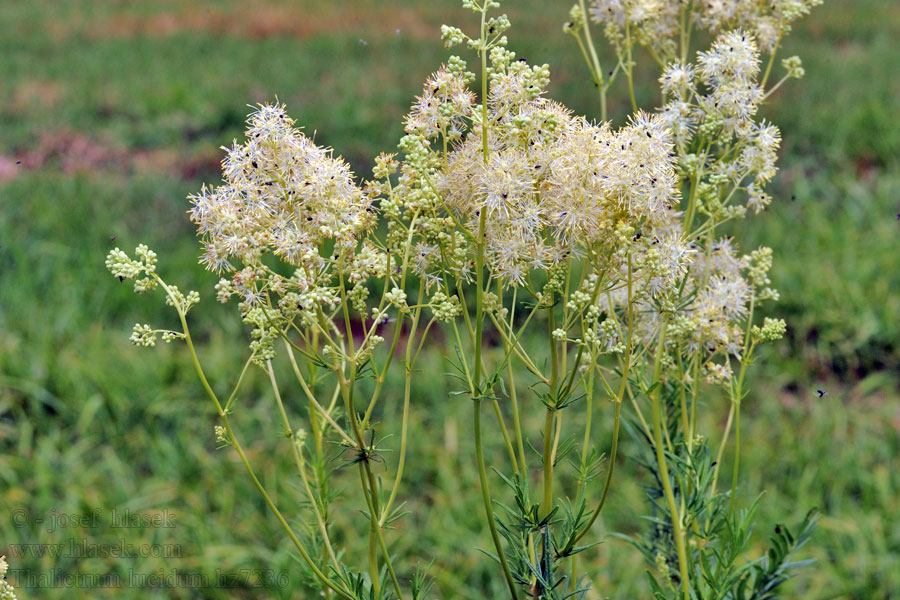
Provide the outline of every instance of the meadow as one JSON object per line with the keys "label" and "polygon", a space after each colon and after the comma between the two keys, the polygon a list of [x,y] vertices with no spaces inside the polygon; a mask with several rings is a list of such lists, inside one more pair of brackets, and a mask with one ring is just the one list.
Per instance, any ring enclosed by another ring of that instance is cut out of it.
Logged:
{"label": "meadow", "polygon": [[[216,449],[213,414],[179,345],[136,350],[127,340],[133,322],[169,323],[174,317],[158,302],[134,296],[106,274],[102,261],[111,247],[149,243],[181,287],[202,290],[205,316],[192,325],[216,387],[227,391],[244,360],[232,340],[246,335],[210,292],[217,278],[196,265],[199,250],[184,199],[204,182],[218,183],[222,146],[241,136],[248,104],[279,98],[319,144],[331,146],[367,178],[378,151],[393,151],[402,133],[402,117],[424,79],[448,54],[439,41],[439,26],[465,18],[454,1],[357,0],[285,2],[44,0],[0,4],[0,555],[7,554],[23,598],[68,598],[81,586],[96,598],[303,598],[306,585],[296,558],[230,452]],[[746,404],[745,497],[764,489],[754,541],[760,548],[784,514],[794,523],[815,505],[823,516],[802,558],[816,558],[789,586],[786,597],[816,600],[900,599],[900,110],[900,4],[887,0],[830,0],[797,26],[784,52],[803,56],[807,79],[786,84],[763,110],[780,127],[785,141],[771,209],[741,228],[745,246],[765,244],[776,251],[772,279],[782,299],[765,310],[788,321],[788,337],[765,351],[752,369],[755,384]],[[430,571],[440,598],[500,597],[472,537],[487,540],[478,506],[459,502],[458,489],[478,486],[468,434],[468,402],[451,396],[448,381],[414,379],[412,421],[423,434],[409,442],[418,468],[408,476],[403,499],[413,515],[395,532],[397,550],[420,558],[422,568],[441,555]],[[551,94],[582,114],[599,115],[578,48],[560,31],[570,5],[537,0],[510,0],[505,7],[514,25],[516,51],[551,67]],[[609,536],[591,555],[603,598],[647,598],[642,557],[622,540]],[[640,471],[626,442],[617,459],[621,482],[601,519],[603,531],[631,533],[643,496]],[[265,461],[286,451],[274,436],[247,449],[265,468],[260,476],[286,504],[297,494],[285,461]],[[252,374],[240,426],[248,430],[275,431],[264,379]],[[122,525],[112,517],[127,511],[171,517],[171,527]],[[399,412],[399,382],[387,382],[384,420]],[[197,578],[193,585],[139,586],[176,572]],[[439,344],[420,360],[428,372],[445,372]],[[77,550],[85,547],[149,549],[149,557]],[[610,103],[613,121],[626,115],[625,91],[617,88]],[[652,104],[653,85],[637,88],[639,103]],[[66,586],[46,585],[55,574],[75,578]],[[710,409],[710,418],[725,419],[725,402]]]}

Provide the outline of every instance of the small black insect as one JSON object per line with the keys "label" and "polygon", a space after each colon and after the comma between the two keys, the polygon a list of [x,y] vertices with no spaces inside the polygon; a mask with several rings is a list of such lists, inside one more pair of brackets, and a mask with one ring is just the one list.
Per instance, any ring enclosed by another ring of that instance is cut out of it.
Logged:
{"label": "small black insect", "polygon": [[826,395],[826,392],[822,390],[817,390],[818,397],[821,398],[825,395]]}
{"label": "small black insect", "polygon": [[16,161],[17,166],[18,165],[22,164],[21,163],[20,159],[19,161]]}
{"label": "small black insect", "polygon": [[796,196],[794,195],[791,196],[791,201],[795,201],[796,200]]}
{"label": "small black insect", "polygon": [[116,241],[117,237],[117,236],[114,235],[110,237],[110,241],[112,242]]}

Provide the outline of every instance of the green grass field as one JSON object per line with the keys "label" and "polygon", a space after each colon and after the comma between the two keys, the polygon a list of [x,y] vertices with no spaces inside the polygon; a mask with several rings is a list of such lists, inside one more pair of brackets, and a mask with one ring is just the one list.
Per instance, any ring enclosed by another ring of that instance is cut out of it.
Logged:
{"label": "green grass field", "polygon": [[[243,333],[232,311],[213,302],[214,277],[195,264],[198,252],[184,196],[219,178],[220,147],[241,134],[247,104],[279,98],[320,144],[331,145],[365,177],[379,151],[393,151],[402,132],[401,118],[426,76],[448,55],[440,43],[438,26],[467,18],[456,0],[214,1],[9,1],[0,4],[0,554],[7,554],[26,598],[306,598],[296,559],[232,453],[215,449],[214,417],[180,346],[134,349],[127,340],[133,322],[172,323],[160,299],[138,298],[108,275],[102,265],[107,250],[146,242],[160,253],[160,270],[182,287],[199,289],[205,300],[194,318],[208,370],[225,391],[240,371]],[[763,113],[781,128],[785,142],[772,208],[739,226],[746,245],[766,244],[776,251],[772,279],[783,299],[766,310],[788,322],[788,338],[768,350],[753,370],[754,384],[747,410],[743,501],[765,488],[755,538],[761,548],[776,519],[798,520],[813,505],[824,517],[804,556],[818,559],[788,587],[792,598],[875,600],[900,599],[900,94],[900,3],[890,0],[830,0],[796,28],[783,52],[803,57],[807,77],[784,86]],[[411,513],[393,534],[398,552],[420,557],[421,567],[440,557],[431,569],[439,598],[493,598],[490,569],[471,540],[487,541],[478,505],[459,502],[458,487],[478,487],[468,433],[469,403],[450,396],[447,382],[428,380],[417,384],[412,420],[422,435],[410,442],[414,463],[403,491]],[[551,64],[551,95],[587,116],[600,113],[576,46],[560,29],[570,6],[563,1],[508,0],[512,48],[532,61]],[[593,551],[594,585],[605,598],[647,598],[641,557],[626,543],[610,538]],[[641,512],[643,491],[626,443],[603,530],[628,532]],[[259,438],[249,449],[265,480],[287,506],[296,495],[282,438]],[[247,432],[277,430],[263,380],[253,378],[239,424]],[[57,558],[40,549],[68,543],[160,549],[165,557],[79,556],[66,545]],[[141,589],[147,577],[176,571],[234,584],[214,590],[174,584]],[[172,516],[172,527],[114,527],[113,510]],[[612,95],[612,116],[621,121],[626,109],[622,88]],[[384,420],[399,412],[394,387],[385,392]],[[444,372],[439,349],[423,359],[426,371]],[[33,578],[55,576],[74,577],[58,588]],[[653,106],[652,85],[638,89],[638,102]],[[61,522],[59,516],[96,516],[83,523]],[[711,399],[710,419],[726,412]]]}

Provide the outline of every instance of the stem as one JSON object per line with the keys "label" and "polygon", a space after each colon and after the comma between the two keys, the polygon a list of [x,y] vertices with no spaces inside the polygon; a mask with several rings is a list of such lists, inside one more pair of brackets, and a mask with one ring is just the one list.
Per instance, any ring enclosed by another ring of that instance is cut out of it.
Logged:
{"label": "stem", "polygon": [[246,361],[235,387],[229,397],[225,404],[224,409],[225,413],[229,412],[230,407],[242,385],[244,378],[249,366],[252,361],[252,356]]}
{"label": "stem", "polygon": [[760,89],[764,90],[772,69],[775,59],[777,53],[779,48],[781,40],[779,36],[772,50],[772,52],[762,79],[760,83]]}
{"label": "stem", "polygon": [[751,342],[751,333],[754,309],[755,307],[755,294],[751,299],[747,323],[745,336],[743,360],[741,362],[741,367],[734,394],[733,401],[735,405],[735,456],[734,460],[731,493],[729,504],[729,512],[733,513],[739,469],[740,459],[740,411],[743,394],[743,384],[747,369],[752,359],[752,354],[755,346],[755,342]]}
{"label": "stem", "polygon": [[[699,186],[701,163],[698,162],[694,175],[693,181],[692,181],[687,210],[685,217],[684,231],[688,232],[689,235],[692,234],[692,226],[696,209],[697,197]],[[705,161],[706,154],[704,153],[700,155],[703,157],[703,161]]]}
{"label": "stem", "polygon": [[576,538],[576,543],[584,537],[593,525],[598,517],[606,501],[611,484],[617,452],[620,426],[621,405],[622,403],[621,398],[616,400],[614,419],[614,427],[612,443],[608,465],[607,474],[601,496],[600,502],[588,522]]}
{"label": "stem", "polygon": [[729,501],[729,512],[733,514],[737,486],[740,458],[740,415],[741,401],[739,397],[734,403],[735,407],[735,454],[733,468],[733,473],[730,498]]}
{"label": "stem", "polygon": [[[580,504],[589,473],[586,468],[592,424],[594,377],[594,369],[592,365],[589,372],[586,390],[586,402],[585,425],[581,457],[581,475],[579,479],[576,495],[577,502]],[[573,555],[571,563],[571,579],[573,582],[577,581],[577,564],[578,560],[577,555]],[[596,360],[596,356],[592,356],[592,363]]]}
{"label": "stem", "polygon": [[697,415],[696,417],[700,382],[700,365],[701,361],[699,353],[695,356],[694,365],[694,370],[692,386],[692,397],[690,410],[691,410],[689,434],[689,439],[693,440],[695,436]]}
{"label": "stem", "polygon": [[[590,442],[590,437],[592,426],[593,395],[594,381],[594,370],[592,367],[589,373],[586,394],[586,404],[585,427],[582,446],[581,463],[583,467],[587,461],[588,449]],[[585,482],[584,480],[579,482],[577,497],[581,495]]]}
{"label": "stem", "polygon": [[590,19],[585,4],[585,0],[579,0],[579,4],[584,20],[584,27],[585,37],[593,65],[593,69],[596,73],[596,77],[601,101],[601,121],[607,121],[607,104],[606,89],[604,86],[604,80],[603,73],[592,38],[589,23]]}
{"label": "stem", "polygon": [[730,407],[729,413],[726,421],[725,430],[717,452],[716,465],[713,472],[712,483],[710,487],[710,495],[713,496],[716,492],[716,486],[719,470],[724,453],[724,450],[729,437],[734,417],[735,409],[735,404],[732,400]]}
{"label": "stem", "polygon": [[553,469],[552,442],[556,411],[551,409],[547,409],[545,418],[543,450],[544,476],[544,515],[548,515],[552,508]]}
{"label": "stem", "polygon": [[[511,361],[507,360],[506,366],[509,383],[509,392],[513,415],[514,432],[515,436],[519,459],[519,472],[524,482],[527,477],[527,467],[517,396],[514,370]],[[515,312],[517,290],[514,290],[510,311],[509,329],[512,330]],[[498,297],[502,298],[501,293],[500,284],[498,281]],[[509,348],[505,347],[506,354],[509,355]],[[505,337],[503,345],[508,346]]]}
{"label": "stem", "polygon": [[473,402],[475,407],[473,420],[475,442],[476,456],[482,493],[482,497],[491,534],[507,583],[512,600],[518,600],[518,595],[502,546],[493,514],[491,497],[489,491],[484,459],[481,426],[481,417],[480,413],[481,399],[477,399]]}
{"label": "stem", "polygon": [[[608,469],[600,501],[597,507],[588,522],[576,538],[576,543],[585,536],[597,519],[605,503],[611,485],[618,445],[622,401],[628,388],[628,378],[632,355],[633,331],[633,304],[632,299],[633,283],[632,260],[629,254],[628,263],[627,296],[628,310],[626,317],[628,330],[627,335],[625,357],[623,361],[622,376],[618,392],[615,397],[614,429]],[[643,418],[638,409],[637,413],[643,423]],[[608,394],[611,391],[607,383]],[[610,310],[612,313],[612,305],[610,301]],[[601,372],[601,378],[605,381]],[[633,402],[637,410],[637,405]]]}
{"label": "stem", "polygon": [[[395,480],[389,497],[382,512],[378,523],[379,527],[383,526],[397,495],[404,470],[407,448],[407,441],[410,401],[412,371],[414,364],[412,353],[413,344],[421,313],[421,308],[417,308],[413,320],[406,347],[404,390],[403,411],[402,415],[400,455]],[[424,294],[424,286],[420,286],[418,305],[421,305]]]}
{"label": "stem", "polygon": [[[554,406],[547,408],[545,420],[543,451],[544,485],[544,515],[549,514],[552,509],[552,496],[554,469],[554,464],[552,441],[557,409],[556,405],[557,399],[553,398]],[[548,312],[548,327],[551,356],[551,372],[550,381],[548,386],[551,396],[556,393],[559,370],[559,352],[558,345],[553,336],[555,328],[555,313],[554,300],[555,294],[551,294],[550,305]]]}
{"label": "stem", "polygon": [[691,453],[693,440],[690,436],[690,426],[688,418],[688,414],[686,392],[684,379],[686,374],[684,371],[681,355],[681,349],[679,346],[678,361],[680,380],[679,385],[680,403],[682,426],[684,432],[685,440],[689,454]]}
{"label": "stem", "polygon": [[377,547],[376,522],[374,504],[372,501],[372,495],[369,490],[367,484],[364,469],[361,462],[359,470],[361,484],[370,514],[368,546],[368,555],[369,573],[374,593],[376,598],[381,596],[381,586],[380,577],[377,559]]}
{"label": "stem", "polygon": [[628,90],[633,112],[637,113],[638,110],[635,97],[633,81],[632,47],[632,45],[630,34],[630,27],[627,15],[626,16],[626,24],[625,28],[626,32],[626,77],[628,86]]}
{"label": "stem", "polygon": [[729,512],[733,511],[737,483],[740,455],[740,435],[739,431],[740,415],[740,406],[743,394],[743,384],[747,368],[751,360],[755,345],[750,336],[755,305],[755,296],[752,295],[748,316],[740,370],[736,383],[732,386],[731,405],[723,437],[717,453],[717,462],[713,474],[711,494],[715,493],[719,469],[733,421],[736,428],[736,434],[735,461],[733,467],[731,494],[729,502]]}
{"label": "stem", "polygon": [[[491,314],[489,316],[495,326],[497,331],[503,339],[505,347],[505,353],[504,360],[508,361],[511,354],[515,353],[517,357],[521,360],[526,369],[539,378],[544,383],[550,385],[550,379],[543,374],[537,367],[529,356],[520,345],[521,336],[531,318],[535,311],[532,311],[525,323],[519,329],[518,333],[511,339],[500,322],[496,319],[495,315]],[[501,322],[505,325],[505,321]]]}
{"label": "stem", "polygon": [[514,370],[511,363],[507,363],[507,367],[509,382],[510,397],[513,413],[514,430],[519,460],[519,470],[520,474],[524,479],[527,475],[527,465],[522,432],[515,385]]}
{"label": "stem", "polygon": [[157,275],[156,279],[171,299],[179,317],[187,346],[197,373],[203,387],[214,404],[231,443],[235,449],[253,483],[269,508],[286,532],[301,556],[321,583],[347,600],[354,600],[354,596],[349,592],[338,586],[327,577],[315,563],[287,521],[274,503],[256,475],[245,454],[230,424],[228,417],[215,393],[212,389],[201,366],[190,334],[185,315],[172,291]]}
{"label": "stem", "polygon": [[792,76],[788,75],[785,75],[770,89],[765,93],[761,100],[761,103],[765,101],[787,81]]}
{"label": "stem", "polygon": [[270,381],[283,423],[286,429],[286,435],[291,442],[295,463],[306,493],[310,501],[317,525],[323,538],[323,542],[335,570],[339,571],[338,563],[330,541],[324,519],[320,513],[317,501],[308,482],[303,464],[303,459],[285,408],[282,399],[272,365],[271,360],[267,360],[266,365]]}
{"label": "stem", "polygon": [[519,469],[515,451],[504,420],[497,397],[493,396],[492,399],[492,405],[501,430],[501,434],[505,444],[512,468],[515,472],[519,472]]}
{"label": "stem", "polygon": [[677,552],[684,600],[690,600],[690,589],[685,541],[682,532],[681,518],[675,501],[663,448],[663,439],[662,434],[663,420],[660,402],[661,385],[660,380],[660,368],[664,347],[666,327],[663,323],[660,334],[654,366],[653,384],[657,384],[651,395],[653,420],[654,440],[657,462],[667,503],[671,514],[673,536]]}
{"label": "stem", "polygon": [[[509,590],[512,600],[518,600],[518,593],[511,574],[495,522],[484,459],[483,444],[481,428],[481,403],[484,392],[481,388],[482,384],[482,355],[484,320],[483,298],[484,288],[484,263],[485,247],[486,207],[482,205],[479,217],[479,228],[476,243],[476,319],[474,335],[475,354],[474,361],[474,374],[475,392],[477,396],[473,398],[474,410],[473,422],[477,463],[484,507],[491,535]],[[481,23],[480,30],[482,46],[480,50],[481,58],[482,98],[482,129],[483,161],[486,166],[488,159],[488,127],[487,110],[488,94],[487,67],[486,15],[489,2],[485,1],[481,11]]]}
{"label": "stem", "polygon": [[370,513],[369,559],[371,576],[373,583],[376,587],[376,596],[380,596],[380,583],[379,579],[375,544],[376,540],[382,551],[386,566],[399,600],[403,598],[402,591],[398,580],[383,536],[382,529],[377,518],[379,510],[377,495],[377,485],[368,458],[359,462],[361,483]]}
{"label": "stem", "polygon": [[[397,349],[402,329],[403,313],[399,313],[396,323],[394,334],[389,352],[382,370],[376,377],[376,386],[362,420],[362,429],[367,428],[383,386]],[[410,222],[405,251],[402,258],[400,282],[400,288],[405,287],[410,252],[415,225],[420,211],[416,211]],[[421,307],[424,296],[424,287],[419,294],[417,306]],[[391,262],[390,255],[388,255],[387,271],[390,272]],[[386,280],[383,295],[387,292],[388,283],[390,276]],[[410,336],[410,343],[415,334]],[[373,332],[377,329],[373,326]],[[418,318],[418,312],[415,317]]]}
{"label": "stem", "polygon": [[398,492],[404,469],[405,463],[407,443],[407,434],[410,398],[411,376],[412,372],[408,366],[406,370],[405,381],[403,412],[401,430],[401,440],[400,457],[398,463],[397,471],[390,495],[381,514],[379,521],[379,526],[383,526]]}
{"label": "stem", "polygon": [[285,341],[286,346],[288,350],[288,355],[291,361],[296,377],[309,401],[312,406],[316,409],[344,440],[351,447],[356,448],[357,444],[331,416],[329,412],[317,401],[302,376],[300,372],[294,356],[290,348]]}

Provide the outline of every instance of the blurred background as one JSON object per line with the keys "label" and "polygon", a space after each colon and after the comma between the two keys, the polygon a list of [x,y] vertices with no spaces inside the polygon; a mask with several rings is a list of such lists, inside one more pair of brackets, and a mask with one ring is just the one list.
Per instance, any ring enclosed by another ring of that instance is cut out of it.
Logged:
{"label": "blurred background", "polygon": [[[181,346],[135,349],[127,342],[133,322],[175,326],[160,298],[135,297],[102,267],[108,249],[147,243],[160,254],[160,271],[182,288],[198,289],[205,300],[192,316],[208,371],[219,389],[227,390],[241,368],[245,335],[232,311],[213,302],[214,277],[196,265],[197,247],[184,196],[219,180],[220,147],[241,136],[248,104],[279,98],[319,144],[333,146],[365,178],[377,153],[396,149],[403,115],[428,74],[449,55],[438,40],[441,23],[475,26],[456,0],[78,0],[0,2],[0,554],[7,554],[24,598],[80,598],[72,587],[89,588],[91,598],[308,598],[289,547],[230,452],[215,450],[213,409],[202,395]],[[790,597],[813,599],[900,599],[900,77],[900,3],[893,0],[829,0],[795,28],[782,54],[802,56],[807,78],[784,85],[762,113],[784,132],[781,172],[771,189],[776,200],[766,213],[738,225],[744,249],[766,244],[776,251],[772,278],[783,299],[766,314],[787,319],[789,337],[765,352],[753,369],[753,395],[745,402],[744,501],[765,488],[753,542],[760,548],[777,521],[797,522],[814,505],[823,513],[819,529],[801,557],[818,559],[789,585]],[[472,542],[487,543],[478,508],[459,502],[458,487],[477,485],[467,435],[470,403],[447,396],[446,383],[430,379],[414,391],[413,428],[428,433],[410,441],[413,462],[404,492],[412,513],[392,535],[398,551],[431,562],[437,598],[491,598],[490,567]],[[596,117],[599,108],[576,44],[561,32],[570,4],[561,0],[508,0],[511,48],[532,62],[551,64],[550,94],[579,113]],[[610,537],[592,554],[595,590],[612,599],[645,597],[642,559],[626,543]],[[640,480],[626,445],[603,529],[629,532],[644,507]],[[288,507],[298,496],[287,475],[286,448],[277,437],[259,436],[249,447],[264,479]],[[242,407],[240,429],[249,432],[277,431],[263,382],[255,377]],[[123,511],[171,518],[171,526],[115,526]],[[217,590],[178,583],[176,573],[226,577]],[[122,544],[159,556],[100,556],[89,549]],[[652,71],[645,71],[637,100],[648,108],[656,99]],[[622,123],[626,106],[622,88],[613,91],[611,117]],[[437,352],[423,368],[446,371]],[[727,405],[710,403],[712,418],[723,416]],[[388,400],[383,420],[397,412],[396,400]],[[44,549],[64,544],[57,556]]]}

